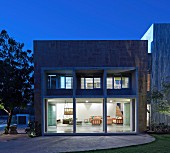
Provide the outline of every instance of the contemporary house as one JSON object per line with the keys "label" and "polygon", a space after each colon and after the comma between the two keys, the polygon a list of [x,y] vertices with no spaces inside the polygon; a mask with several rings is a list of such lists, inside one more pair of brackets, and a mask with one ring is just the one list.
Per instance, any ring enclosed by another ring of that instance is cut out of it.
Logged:
{"label": "contemporary house", "polygon": [[[170,78],[170,60],[169,62],[170,56],[170,24],[168,23],[155,23],[157,24],[152,24],[151,26],[144,35],[141,39],[142,40],[148,40],[148,52],[150,55],[150,68],[149,77],[150,81],[151,89],[152,91],[155,87],[156,88],[159,90],[163,89],[162,88],[162,82],[164,81],[168,81]],[[149,100],[148,105],[148,109],[150,109],[151,115],[151,119],[153,123],[159,123],[161,122],[167,124],[170,120],[170,116],[163,114],[161,114],[153,110],[153,107],[155,103],[152,101],[150,102]]]}
{"label": "contemporary house", "polygon": [[146,96],[148,61],[148,43],[144,40],[79,40],[75,41],[69,40],[48,40],[50,41],[36,40],[34,44],[35,82],[35,119],[41,123],[43,135],[101,135],[124,134],[135,134],[146,130]]}

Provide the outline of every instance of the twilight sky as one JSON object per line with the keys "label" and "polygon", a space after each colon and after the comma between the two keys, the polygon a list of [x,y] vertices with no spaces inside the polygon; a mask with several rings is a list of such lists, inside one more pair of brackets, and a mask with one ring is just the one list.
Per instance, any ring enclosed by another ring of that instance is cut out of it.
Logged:
{"label": "twilight sky", "polygon": [[25,43],[25,49],[33,49],[33,40],[86,40],[84,39],[91,40],[97,39],[100,40],[114,40],[116,39],[121,40],[130,39],[134,40],[136,39],[140,39],[152,23],[170,23],[170,0],[0,0],[0,31],[3,29],[7,30],[10,36],[11,36],[18,41]]}

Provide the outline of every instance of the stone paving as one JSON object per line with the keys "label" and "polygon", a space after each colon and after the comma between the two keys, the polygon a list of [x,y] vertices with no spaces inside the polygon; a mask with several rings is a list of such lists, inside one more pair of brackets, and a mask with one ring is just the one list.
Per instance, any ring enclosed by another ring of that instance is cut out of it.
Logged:
{"label": "stone paving", "polygon": [[146,134],[133,135],[123,136],[49,136],[33,138],[29,138],[26,134],[8,135],[2,135],[1,133],[0,138],[0,153],[48,153],[69,152],[84,151],[91,150],[104,149],[115,148],[134,145],[142,144],[151,142],[155,140],[154,138]]}

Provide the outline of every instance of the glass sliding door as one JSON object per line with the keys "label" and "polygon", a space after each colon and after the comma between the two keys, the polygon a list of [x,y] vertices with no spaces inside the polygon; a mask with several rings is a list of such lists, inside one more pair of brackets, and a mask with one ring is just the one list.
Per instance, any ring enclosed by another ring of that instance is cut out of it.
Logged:
{"label": "glass sliding door", "polygon": [[56,105],[54,104],[48,103],[48,126],[55,126],[56,124]]}
{"label": "glass sliding door", "polygon": [[54,98],[52,99],[48,99],[47,116],[47,133],[73,133],[73,100],[70,98]]}
{"label": "glass sliding door", "polygon": [[130,132],[134,132],[135,130],[135,108],[135,102],[132,102],[132,99],[120,98],[108,98],[107,101],[107,132],[109,133],[113,133]]}
{"label": "glass sliding door", "polygon": [[103,132],[103,99],[101,98],[77,98],[76,101],[76,133],[99,133]]}

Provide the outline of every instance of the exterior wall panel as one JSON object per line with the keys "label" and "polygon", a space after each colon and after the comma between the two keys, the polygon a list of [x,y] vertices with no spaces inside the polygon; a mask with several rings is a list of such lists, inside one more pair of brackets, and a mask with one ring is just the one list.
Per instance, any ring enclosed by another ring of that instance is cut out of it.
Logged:
{"label": "exterior wall panel", "polygon": [[41,70],[46,67],[51,68],[57,67],[62,68],[87,67],[99,67],[103,68],[108,67],[136,67],[138,70],[138,87],[139,87],[137,92],[139,96],[139,103],[138,108],[139,112],[139,130],[144,131],[146,127],[146,77],[148,64],[147,57],[148,57],[147,50],[147,41],[143,41],[119,40],[118,41],[112,40],[104,40],[106,41],[98,40],[91,40],[85,41],[87,40],[73,41],[57,41],[34,41],[34,51],[35,73],[35,116],[37,121],[41,122],[42,111],[41,110],[41,99],[43,95],[41,91],[42,87],[41,81]]}

